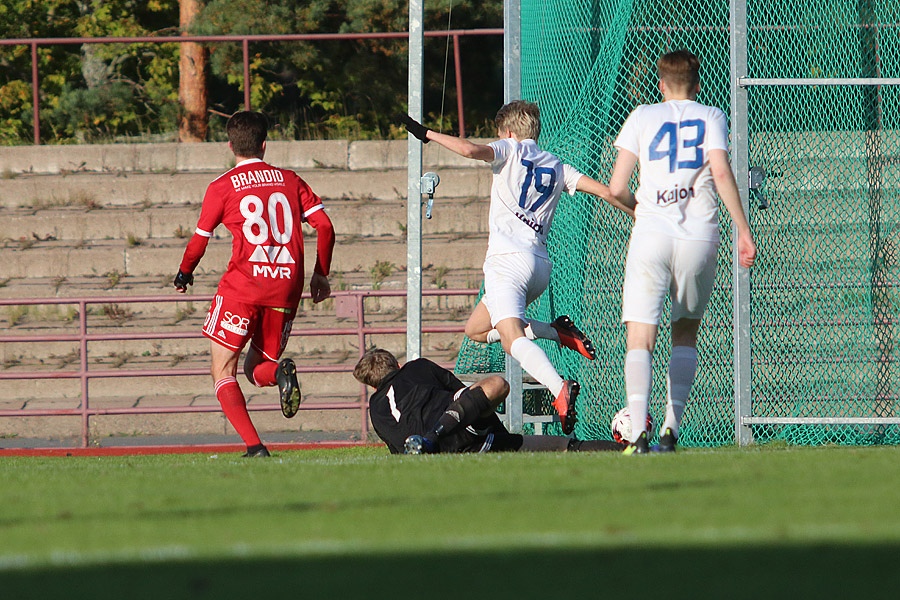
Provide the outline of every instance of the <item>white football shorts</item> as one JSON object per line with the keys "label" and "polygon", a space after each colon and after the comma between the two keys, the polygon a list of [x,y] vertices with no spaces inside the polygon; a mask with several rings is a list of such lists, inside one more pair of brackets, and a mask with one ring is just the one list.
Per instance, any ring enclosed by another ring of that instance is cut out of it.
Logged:
{"label": "white football shorts", "polygon": [[484,292],[482,300],[489,312],[492,326],[505,319],[514,317],[524,319],[526,306],[538,298],[549,285],[552,264],[549,259],[529,253],[509,253],[492,255],[486,258],[483,269],[485,275]]}
{"label": "white football shorts", "polygon": [[624,278],[622,320],[658,325],[666,294],[670,294],[671,306],[670,317],[671,323],[685,318],[698,320],[702,317],[710,298],[716,275],[717,242],[679,239],[656,232],[634,232],[631,237],[627,254]]}

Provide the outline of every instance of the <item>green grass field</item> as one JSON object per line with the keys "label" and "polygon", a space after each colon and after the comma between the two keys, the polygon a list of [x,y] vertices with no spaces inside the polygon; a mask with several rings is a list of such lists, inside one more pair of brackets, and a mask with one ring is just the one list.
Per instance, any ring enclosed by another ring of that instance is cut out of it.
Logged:
{"label": "green grass field", "polygon": [[378,448],[281,452],[270,460],[243,460],[234,455],[174,455],[130,457],[4,458],[0,464],[0,595],[4,598],[352,598],[493,598],[622,597],[627,598],[896,597],[900,556],[900,448],[788,448],[781,446],[742,450],[730,448],[628,458],[612,454],[470,455],[395,457]]}

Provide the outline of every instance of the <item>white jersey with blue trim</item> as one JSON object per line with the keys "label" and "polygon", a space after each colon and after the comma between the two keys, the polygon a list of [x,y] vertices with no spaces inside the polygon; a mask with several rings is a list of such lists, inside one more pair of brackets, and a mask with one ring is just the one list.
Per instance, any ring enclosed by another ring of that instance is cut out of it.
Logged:
{"label": "white jersey with blue trim", "polygon": [[637,201],[634,230],[664,233],[676,238],[719,242],[718,209],[714,184],[709,165],[709,151],[714,150],[728,150],[728,130],[725,115],[720,109],[703,105],[691,100],[671,100],[656,104],[638,106],[629,116],[615,142],[616,147],[629,151],[638,157],[640,168],[640,184],[635,196]]}
{"label": "white jersey with blue trim", "polygon": [[493,172],[489,218],[489,239],[487,256],[506,253],[529,252],[539,256],[548,257],[546,241],[559,198],[564,190],[571,195],[575,194],[578,181],[582,175],[573,167],[563,163],[554,155],[539,148],[534,140],[526,139],[519,142],[510,137],[489,143],[494,153],[494,159],[491,165]]}

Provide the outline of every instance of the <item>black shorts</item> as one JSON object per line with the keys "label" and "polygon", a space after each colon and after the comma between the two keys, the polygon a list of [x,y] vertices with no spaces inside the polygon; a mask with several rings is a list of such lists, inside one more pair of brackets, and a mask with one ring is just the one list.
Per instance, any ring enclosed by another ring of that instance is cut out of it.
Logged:
{"label": "black shorts", "polygon": [[481,418],[471,425],[460,429],[441,439],[439,443],[441,453],[472,453],[517,451],[523,445],[523,435],[509,433],[500,421],[496,414]]}

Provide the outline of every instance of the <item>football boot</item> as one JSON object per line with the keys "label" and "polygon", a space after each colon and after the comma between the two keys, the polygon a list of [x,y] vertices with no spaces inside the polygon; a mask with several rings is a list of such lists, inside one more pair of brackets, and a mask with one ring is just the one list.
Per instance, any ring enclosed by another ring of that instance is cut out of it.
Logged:
{"label": "football boot", "polygon": [[292,418],[298,412],[301,399],[301,394],[295,365],[292,359],[286,358],[279,362],[276,372],[276,379],[279,390],[282,413],[287,418]]}
{"label": "football boot", "polygon": [[639,435],[637,439],[630,443],[626,447],[621,454],[628,456],[636,454],[645,454],[649,453],[648,436],[646,430]]}
{"label": "football boot", "polygon": [[676,452],[676,448],[677,436],[674,435],[671,428],[666,428],[660,438],[659,443],[653,446],[652,450],[655,452],[665,453]]}
{"label": "football boot", "polygon": [[573,350],[579,353],[590,360],[596,360],[596,352],[591,341],[578,329],[567,315],[562,315],[552,322],[551,325],[558,333],[561,345]]}
{"label": "football boot", "polygon": [[262,445],[249,449],[240,457],[245,458],[255,458],[270,457],[270,454],[266,447]]}
{"label": "football boot", "polygon": [[576,406],[576,400],[580,390],[580,385],[575,380],[565,380],[563,388],[554,400],[553,405],[559,415],[562,428],[564,434],[568,435],[573,432],[577,421]]}
{"label": "football boot", "polygon": [[437,453],[438,450],[433,441],[425,437],[418,435],[411,435],[405,440],[403,453],[412,455],[429,454]]}

